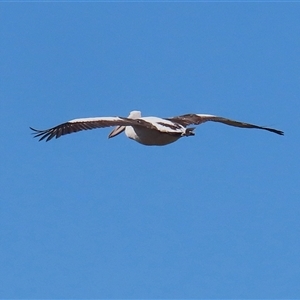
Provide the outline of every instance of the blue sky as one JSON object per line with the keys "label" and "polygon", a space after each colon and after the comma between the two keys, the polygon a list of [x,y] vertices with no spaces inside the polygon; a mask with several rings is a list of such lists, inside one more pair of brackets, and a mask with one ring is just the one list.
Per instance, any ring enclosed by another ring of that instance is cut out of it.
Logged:
{"label": "blue sky", "polygon": [[[0,298],[300,298],[300,220],[299,102],[300,88],[300,28],[298,3],[140,3],[136,2],[126,3],[35,3],[1,3],[0,56],[1,67],[0,112],[1,116],[0,231],[1,259],[0,278]],[[127,139],[124,135],[108,140],[109,129],[102,129],[70,135],[45,143],[32,138],[29,127],[45,129],[74,118],[100,116],[127,116],[131,110],[141,110],[144,115],[167,117],[188,113],[209,113],[285,130],[285,137],[262,131],[235,128],[210,122],[196,128],[196,136],[182,139],[166,147],[146,147]]]}

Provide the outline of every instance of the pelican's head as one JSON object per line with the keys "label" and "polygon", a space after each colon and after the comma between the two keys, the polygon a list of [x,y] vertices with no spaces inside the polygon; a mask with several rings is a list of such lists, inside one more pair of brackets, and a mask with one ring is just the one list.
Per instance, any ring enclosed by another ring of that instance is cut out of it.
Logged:
{"label": "pelican's head", "polygon": [[141,118],[141,111],[131,111],[128,117],[128,118],[135,119]]}
{"label": "pelican's head", "polygon": [[[121,133],[125,130],[126,126],[116,126],[110,133],[108,137],[109,138],[115,137],[116,136]],[[127,118],[133,119],[137,119],[141,117],[141,112],[139,111],[131,111],[128,117]]]}

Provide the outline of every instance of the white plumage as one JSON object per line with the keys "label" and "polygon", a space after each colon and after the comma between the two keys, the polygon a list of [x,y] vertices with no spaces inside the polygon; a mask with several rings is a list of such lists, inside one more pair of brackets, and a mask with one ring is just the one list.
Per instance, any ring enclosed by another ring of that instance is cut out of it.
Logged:
{"label": "white plumage", "polygon": [[244,128],[253,128],[265,130],[281,135],[285,134],[282,131],[275,129],[237,121],[213,115],[203,114],[187,114],[170,118],[146,117],[142,117],[140,111],[132,111],[127,118],[121,117],[99,117],[74,119],[67,122],[46,130],[37,130],[30,127],[34,132],[35,137],[39,137],[40,141],[45,139],[48,141],[55,137],[57,138],[63,135],[84,130],[114,126],[116,126],[109,135],[109,139],[116,136],[125,130],[125,133],[127,137],[145,145],[158,145],[160,146],[172,143],[184,136],[191,136],[196,134],[192,131],[196,128],[186,127],[193,124],[198,125],[208,121],[211,121],[223,123],[227,125]]}

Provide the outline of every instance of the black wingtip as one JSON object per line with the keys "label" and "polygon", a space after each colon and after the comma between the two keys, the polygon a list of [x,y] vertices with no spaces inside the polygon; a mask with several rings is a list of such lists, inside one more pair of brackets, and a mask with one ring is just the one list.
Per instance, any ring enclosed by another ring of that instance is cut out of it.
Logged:
{"label": "black wingtip", "polygon": [[39,140],[40,141],[41,141],[46,138],[45,133],[45,131],[43,130],[38,130],[31,127],[29,127],[33,132],[31,133],[35,136],[33,137],[36,138],[40,137]]}
{"label": "black wingtip", "polygon": [[284,132],[280,130],[273,129],[272,132],[277,133],[275,134],[282,135],[283,137],[284,133]]}
{"label": "black wingtip", "polygon": [[38,132],[38,130],[31,127],[29,127],[32,131],[37,132]]}
{"label": "black wingtip", "polygon": [[282,135],[283,137],[284,133],[283,131],[272,128],[266,127],[255,127],[258,128],[263,129],[268,131],[271,132],[275,133],[279,135]]}

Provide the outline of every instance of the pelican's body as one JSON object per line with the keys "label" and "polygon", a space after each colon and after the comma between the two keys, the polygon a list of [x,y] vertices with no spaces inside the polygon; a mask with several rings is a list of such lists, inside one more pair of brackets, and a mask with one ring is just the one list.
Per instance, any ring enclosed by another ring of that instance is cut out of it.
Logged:
{"label": "pelican's body", "polygon": [[[158,146],[166,145],[172,143],[176,141],[182,136],[184,135],[185,130],[183,127],[182,133],[177,132],[169,133],[164,132],[156,130],[146,128],[135,126],[127,126],[125,129],[125,133],[127,137],[140,143],[140,144],[147,145],[160,145]],[[153,118],[144,118],[145,121],[149,121]]]}
{"label": "pelican's body", "polygon": [[141,113],[137,111],[132,111],[128,118],[139,119],[144,121],[155,126],[156,129],[139,126],[121,126],[117,127],[110,133],[109,138],[113,137],[125,130],[125,135],[129,138],[141,144],[150,146],[151,145],[155,145],[160,146],[169,144],[177,141],[180,137],[190,135],[185,132],[187,131],[185,127],[179,124],[176,124],[177,126],[172,122],[168,120],[156,117],[141,117]]}
{"label": "pelican's body", "polygon": [[244,128],[254,128],[266,130],[280,135],[284,135],[282,131],[275,129],[251,124],[232,120],[225,118],[212,115],[202,114],[188,114],[170,118],[146,117],[142,117],[140,111],[132,111],[127,118],[121,117],[105,117],[87,118],[75,119],[46,130],[38,130],[30,128],[35,131],[35,137],[40,137],[40,141],[46,138],[46,142],[55,137],[57,138],[63,135],[78,131],[112,126],[116,126],[109,135],[109,138],[114,137],[124,131],[127,137],[135,141],[144,145],[155,145],[160,146],[172,143],[184,136],[189,136],[194,135],[194,129],[186,126],[193,124],[198,125],[207,121],[211,121],[223,123],[232,126]]}

